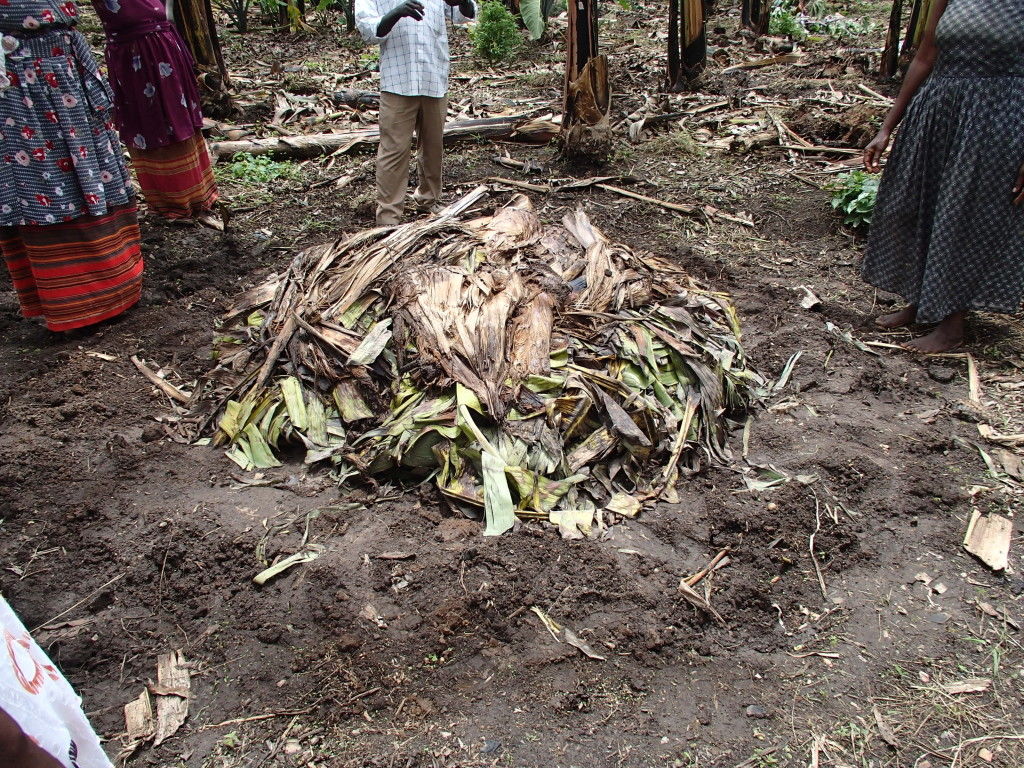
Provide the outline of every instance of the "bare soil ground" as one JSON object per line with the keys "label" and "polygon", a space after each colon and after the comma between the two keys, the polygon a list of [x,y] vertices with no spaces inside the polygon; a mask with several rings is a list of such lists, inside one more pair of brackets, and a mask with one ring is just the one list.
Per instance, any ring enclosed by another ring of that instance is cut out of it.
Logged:
{"label": "bare soil ground", "polygon": [[[961,549],[971,510],[1015,513],[1021,489],[979,434],[979,422],[1006,434],[1021,432],[1022,329],[1019,317],[974,317],[967,348],[981,372],[981,403],[971,403],[964,355],[923,360],[886,346],[859,347],[850,340],[895,343],[907,336],[875,331],[869,319],[894,299],[876,295],[857,278],[862,242],[841,227],[822,188],[845,157],[769,147],[714,149],[713,142],[775,128],[769,110],[811,144],[863,145],[886,107],[858,85],[893,93],[869,75],[882,30],[851,39],[808,40],[799,63],[722,73],[730,65],[775,53],[770,40],[755,44],[737,32],[737,10],[720,6],[709,24],[713,61],[697,93],[661,95],[664,24],[660,9],[643,3],[630,12],[609,4],[601,29],[612,63],[620,143],[613,161],[600,168],[568,167],[551,147],[453,145],[446,160],[448,195],[508,170],[491,161],[502,152],[542,168],[530,181],[599,174],[635,176],[634,189],[661,199],[706,205],[754,224],[683,216],[597,190],[534,198],[543,218],[553,219],[579,204],[614,239],[674,257],[694,275],[734,296],[752,361],[771,378],[801,351],[788,384],[752,414],[746,458],[740,424],[734,435],[735,466],[710,468],[680,484],[678,504],[665,504],[597,540],[562,541],[554,529],[534,523],[494,540],[444,507],[431,487],[340,488],[326,475],[295,464],[253,479],[212,448],[179,444],[165,424],[171,405],[135,372],[130,355],[152,360],[185,385],[210,368],[215,321],[235,294],[287,263],[299,247],[369,225],[373,170],[367,154],[304,162],[297,178],[261,186],[226,180],[237,214],[227,234],[145,218],[146,288],[142,306],[82,339],[66,340],[21,319],[7,277],[0,278],[0,589],[76,686],[113,756],[125,727],[121,708],[155,678],[156,654],[180,647],[193,668],[189,718],[183,729],[159,747],[143,745],[126,758],[129,765],[219,768],[278,766],[948,766],[1024,764],[1020,529],[1010,554],[1013,573],[993,574]],[[366,50],[336,25],[299,40],[263,29],[224,36],[246,123],[265,136],[284,79],[303,74],[326,95],[338,87],[374,89]],[[454,35],[453,113],[558,109],[562,45],[540,42],[502,71],[484,67]],[[261,541],[268,557],[295,551],[306,528],[325,554],[260,588],[252,583]],[[682,600],[676,587],[726,547],[732,562],[702,584],[722,624]],[[536,604],[607,657],[599,662],[554,641],[529,609]],[[749,491],[740,470],[770,464],[790,480]],[[375,115],[348,112],[313,125],[285,124],[286,132],[373,123]],[[650,126],[630,143],[626,116],[686,113]],[[842,11],[881,20],[888,9],[862,3]],[[812,310],[800,307],[805,286],[821,300]]]}

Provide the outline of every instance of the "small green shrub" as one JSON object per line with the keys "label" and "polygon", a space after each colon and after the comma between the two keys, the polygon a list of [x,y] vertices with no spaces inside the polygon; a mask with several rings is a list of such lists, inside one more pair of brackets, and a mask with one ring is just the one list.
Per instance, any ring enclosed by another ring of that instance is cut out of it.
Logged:
{"label": "small green shrub", "polygon": [[802,12],[794,0],[774,0],[769,23],[769,34],[788,37],[794,40],[804,40],[809,34],[822,35],[839,38],[863,35],[873,31],[874,25],[869,18],[854,19],[835,12],[829,4],[823,0],[812,0],[805,5]]}
{"label": "small green shrub", "polygon": [[470,31],[472,41],[477,55],[490,62],[498,62],[510,59],[522,45],[522,37],[514,17],[503,4],[494,0],[486,0],[479,7],[479,21]]}
{"label": "small green shrub", "polygon": [[779,36],[789,37],[793,39],[802,39],[807,35],[799,17],[799,9],[789,0],[774,0],[769,21],[769,34]]}
{"label": "small green shrub", "polygon": [[870,225],[875,206],[880,178],[880,174],[872,174],[859,169],[850,173],[839,176],[829,188],[832,193],[831,200],[832,207],[844,215],[844,224],[854,228],[865,228]]}
{"label": "small green shrub", "polygon": [[254,156],[247,153],[241,153],[230,163],[217,169],[222,180],[234,181],[245,185],[254,186],[263,185],[281,179],[297,179],[301,174],[301,169],[293,163],[272,160],[269,156],[263,155]]}

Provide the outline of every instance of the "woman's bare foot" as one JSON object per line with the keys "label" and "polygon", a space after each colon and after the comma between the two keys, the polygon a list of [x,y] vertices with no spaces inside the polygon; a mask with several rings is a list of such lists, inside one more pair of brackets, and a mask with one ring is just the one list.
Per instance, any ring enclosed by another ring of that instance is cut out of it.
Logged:
{"label": "woman's bare foot", "polygon": [[964,326],[965,312],[959,312],[946,317],[933,331],[926,335],[912,340],[903,346],[909,350],[926,354],[932,354],[948,352],[960,346],[964,339]]}
{"label": "woman's bare foot", "polygon": [[885,329],[895,329],[905,327],[910,325],[915,321],[917,306],[912,304],[896,312],[886,314],[876,318],[875,323],[879,326]]}

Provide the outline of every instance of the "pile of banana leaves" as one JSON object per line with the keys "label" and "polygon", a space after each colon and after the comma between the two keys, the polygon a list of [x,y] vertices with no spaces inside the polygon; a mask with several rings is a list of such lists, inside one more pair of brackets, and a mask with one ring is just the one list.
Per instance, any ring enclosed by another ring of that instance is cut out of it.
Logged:
{"label": "pile of banana leaves", "polygon": [[454,506],[483,517],[487,536],[510,530],[517,517],[550,520],[568,537],[587,535],[662,498],[672,500],[680,474],[697,470],[703,461],[725,461],[726,419],[741,412],[764,382],[745,363],[736,313],[725,296],[703,288],[669,261],[609,241],[579,209],[554,226],[542,224],[527,197],[518,194],[495,209],[496,191],[481,186],[433,217],[394,228],[372,229],[298,254],[287,271],[241,297],[224,319],[217,344],[215,444],[227,446],[228,456],[245,470],[279,466],[282,456],[300,454],[307,463],[329,462],[341,478],[356,474],[412,481],[432,480]]}

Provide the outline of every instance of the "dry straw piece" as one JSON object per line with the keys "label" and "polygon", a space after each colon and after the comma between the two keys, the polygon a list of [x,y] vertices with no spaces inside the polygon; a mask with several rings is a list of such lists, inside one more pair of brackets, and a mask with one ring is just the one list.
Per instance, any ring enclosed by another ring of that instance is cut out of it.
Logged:
{"label": "dry straw piece", "polygon": [[277,467],[282,449],[299,445],[307,463],[333,462],[341,476],[399,474],[413,480],[431,477],[451,504],[484,513],[487,535],[511,529],[516,516],[549,520],[553,511],[563,535],[577,537],[672,493],[681,473],[725,458],[726,417],[741,412],[765,382],[745,364],[736,312],[724,294],[704,289],[672,262],[609,241],[579,209],[555,225],[543,225],[528,198],[518,194],[494,210],[491,189],[481,185],[434,217],[393,228],[371,229],[298,254],[286,273],[244,295],[226,317],[219,347],[220,362],[205,398],[219,409],[215,443],[228,446],[228,455],[244,469]]}

